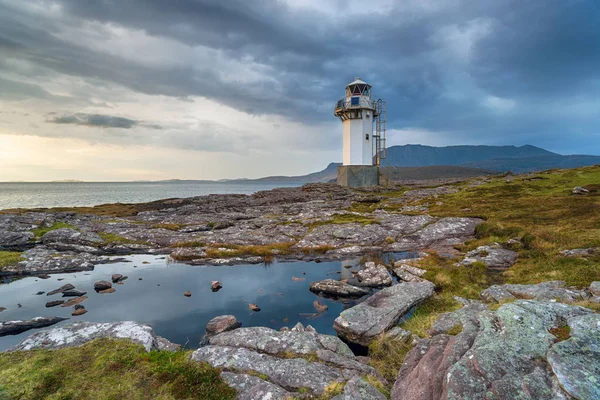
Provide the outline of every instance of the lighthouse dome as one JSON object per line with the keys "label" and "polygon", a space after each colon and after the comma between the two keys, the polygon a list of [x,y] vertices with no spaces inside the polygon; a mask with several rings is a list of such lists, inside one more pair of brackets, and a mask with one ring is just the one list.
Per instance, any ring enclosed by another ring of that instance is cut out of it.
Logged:
{"label": "lighthouse dome", "polygon": [[370,97],[371,85],[361,80],[360,78],[356,77],[354,81],[350,83],[346,87],[346,97],[357,96],[366,96]]}

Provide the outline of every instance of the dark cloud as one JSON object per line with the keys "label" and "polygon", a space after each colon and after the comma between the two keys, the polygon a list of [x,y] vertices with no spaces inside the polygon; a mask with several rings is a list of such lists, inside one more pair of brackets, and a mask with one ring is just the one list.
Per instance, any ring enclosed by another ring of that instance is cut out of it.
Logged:
{"label": "dark cloud", "polygon": [[[158,0],[57,0],[62,12],[42,14],[22,8],[17,0],[0,2],[0,50],[7,56],[0,60],[0,73],[15,69],[6,59],[24,60],[36,67],[19,71],[23,76],[40,78],[53,73],[118,84],[142,93],[178,97],[201,96],[252,114],[274,114],[311,124],[332,120],[330,105],[343,93],[343,87],[355,74],[374,84],[375,92],[388,100],[389,128],[415,127],[445,132],[461,139],[520,144],[547,138],[548,143],[563,143],[556,138],[571,135],[593,138],[597,135],[600,118],[585,111],[596,101],[600,83],[600,8],[595,0],[495,1],[470,0],[403,2],[380,13],[374,4],[372,11],[344,16],[345,2],[340,2],[341,12],[334,18],[317,11],[292,9],[282,1],[266,0],[261,2],[205,0],[162,1]],[[124,28],[192,46],[211,49],[221,56],[239,63],[240,74],[245,74],[244,66],[254,62],[265,68],[257,79],[224,78],[220,65],[211,62],[166,64],[146,63],[99,50],[93,43],[81,44],[61,39],[60,27],[66,25],[84,27],[88,23]],[[19,90],[13,82],[9,92],[14,96],[48,98],[49,94],[27,83]],[[515,104],[512,108],[501,109],[502,104]]]}
{"label": "dark cloud", "polygon": [[78,113],[74,114],[47,118],[47,122],[58,124],[72,124],[92,127],[109,128],[115,128],[130,129],[138,125],[138,121],[125,118],[107,115],[93,114]]}

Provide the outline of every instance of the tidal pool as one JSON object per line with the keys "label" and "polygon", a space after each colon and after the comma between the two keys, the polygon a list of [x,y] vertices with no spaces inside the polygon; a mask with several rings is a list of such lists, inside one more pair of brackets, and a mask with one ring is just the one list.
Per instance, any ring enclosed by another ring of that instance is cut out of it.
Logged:
{"label": "tidal pool", "polygon": [[[286,326],[291,328],[298,322],[311,325],[321,333],[336,335],[333,329],[333,321],[344,309],[353,306],[356,301],[326,299],[309,292],[309,284],[314,281],[326,279],[352,279],[352,273],[359,269],[359,260],[324,262],[274,262],[269,265],[193,266],[170,262],[165,257],[149,255],[126,256],[126,261],[96,266],[94,271],[52,275],[49,279],[29,277],[0,285],[0,306],[7,309],[0,313],[0,320],[23,320],[41,316],[59,316],[71,318],[54,326],[80,320],[103,322],[131,320],[152,326],[157,334],[188,348],[198,347],[208,321],[217,315],[232,314],[245,326],[265,326],[277,329]],[[76,289],[88,292],[88,298],[82,303],[88,311],[84,316],[71,317],[72,307],[61,307],[45,308],[45,302],[62,299],[62,294],[51,295],[35,295],[40,291],[49,292],[67,283],[72,283]],[[123,285],[113,284],[116,292],[109,294],[98,294],[93,289],[94,281],[109,280],[114,272],[128,276]],[[0,351],[7,349],[38,330],[31,330],[18,335],[0,337]],[[219,280],[224,287],[218,292],[211,292],[211,280]],[[319,314],[312,303],[317,299],[329,309]],[[262,310],[254,313],[248,307],[249,302],[258,305]],[[184,297],[185,291],[191,291],[192,297]]]}

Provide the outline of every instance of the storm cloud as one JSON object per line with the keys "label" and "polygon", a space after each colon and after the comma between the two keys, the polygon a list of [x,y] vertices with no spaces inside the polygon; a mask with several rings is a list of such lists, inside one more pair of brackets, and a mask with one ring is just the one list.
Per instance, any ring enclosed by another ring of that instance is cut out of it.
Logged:
{"label": "storm cloud", "polygon": [[48,122],[59,124],[73,124],[93,127],[110,128],[117,128],[128,129],[132,128],[138,124],[138,121],[125,118],[112,116],[108,115],[92,114],[79,113],[77,114],[48,117]]}
{"label": "storm cloud", "polygon": [[[330,2],[267,0],[261,2],[204,0],[103,0],[40,0],[36,1],[0,0],[0,105],[43,115],[58,110],[47,122],[91,128],[104,128],[132,132],[138,144],[175,143],[177,147],[197,150],[262,148],[275,145],[313,152],[316,146],[323,146],[324,153],[342,147],[331,105],[343,94],[344,86],[357,75],[373,85],[375,94],[388,102],[389,144],[420,140],[403,132],[425,132],[430,144],[534,144],[561,153],[600,153],[600,99],[600,8],[595,0],[402,0],[373,0],[365,10],[364,2],[335,0]],[[54,132],[24,128],[22,134],[56,137]],[[89,140],[93,135],[78,129],[67,134]],[[164,136],[144,132],[166,126]],[[94,140],[108,140],[117,134],[100,136]],[[303,132],[310,132],[311,140],[304,140]],[[11,128],[9,134],[22,132]]]}

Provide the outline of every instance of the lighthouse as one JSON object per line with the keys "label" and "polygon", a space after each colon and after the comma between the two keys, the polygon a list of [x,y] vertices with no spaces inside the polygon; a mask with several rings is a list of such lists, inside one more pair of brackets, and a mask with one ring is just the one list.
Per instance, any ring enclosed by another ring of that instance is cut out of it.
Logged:
{"label": "lighthouse", "polygon": [[385,157],[385,102],[381,99],[374,101],[371,96],[372,86],[357,77],[345,87],[345,96],[336,103],[334,115],[339,118],[343,126],[343,165],[338,168],[338,184],[345,186],[373,186],[379,184],[379,172],[380,160]]}

